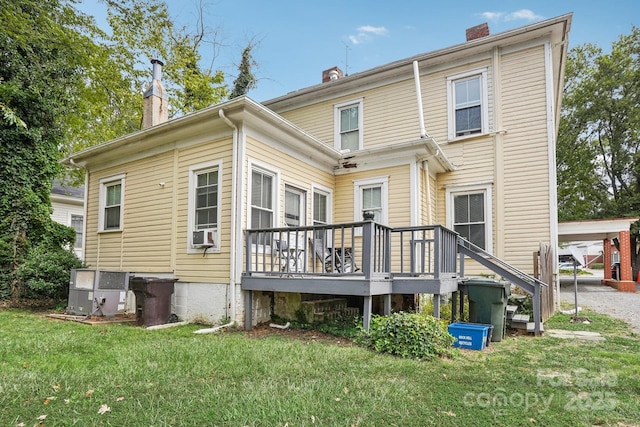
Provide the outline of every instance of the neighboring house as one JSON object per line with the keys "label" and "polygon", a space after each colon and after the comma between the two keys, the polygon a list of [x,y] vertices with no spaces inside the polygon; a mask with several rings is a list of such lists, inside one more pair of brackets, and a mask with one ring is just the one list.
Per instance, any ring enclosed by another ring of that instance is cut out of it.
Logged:
{"label": "neighboring house", "polygon": [[74,228],[76,232],[76,239],[74,247],[74,251],[79,258],[83,260],[84,228],[84,186],[74,187],[65,186],[58,181],[54,180],[50,197],[53,210],[52,219],[57,222]]}
{"label": "neighboring house", "polygon": [[[441,294],[456,291],[461,270],[456,261],[457,238],[453,230],[484,250],[525,272],[533,272],[533,255],[543,242],[557,248],[555,148],[571,14],[490,36],[486,24],[467,30],[467,42],[346,76],[336,67],[323,72],[323,83],[261,103],[242,97],[163,123],[167,106],[160,81],[160,63],[154,63],[154,80],[146,95],[145,129],[74,154],[67,162],[87,169],[85,262],[91,267],[126,270],[136,275],[178,278],[172,308],[181,318],[214,321],[226,319],[248,324],[268,320],[272,309],[290,317],[301,314],[309,301],[329,301],[332,294],[364,313],[412,303],[412,293]],[[465,276],[491,272],[479,262],[466,262]],[[363,221],[364,214],[371,215],[374,222]]]}

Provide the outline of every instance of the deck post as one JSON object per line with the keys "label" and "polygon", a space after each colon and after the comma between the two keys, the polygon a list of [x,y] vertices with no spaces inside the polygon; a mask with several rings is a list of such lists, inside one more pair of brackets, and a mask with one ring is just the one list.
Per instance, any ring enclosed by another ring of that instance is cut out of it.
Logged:
{"label": "deck post", "polygon": [[384,296],[383,294],[384,302],[384,314],[385,316],[389,316],[391,313],[391,294],[385,294]]}
{"label": "deck post", "polygon": [[245,292],[245,330],[251,330],[252,328],[252,313],[253,291],[250,290]]}
{"label": "deck post", "polygon": [[369,331],[372,311],[372,296],[369,295],[364,297],[363,318],[363,327],[367,332]]}
{"label": "deck post", "polygon": [[[541,295],[540,286],[535,286],[534,290],[533,299],[533,306],[534,328],[534,336],[541,336]],[[576,311],[577,307],[576,305]],[[577,310],[576,314],[577,315]]]}
{"label": "deck post", "polygon": [[437,318],[440,318],[440,295],[438,294],[434,294],[433,297],[433,302],[434,312],[433,316]]}

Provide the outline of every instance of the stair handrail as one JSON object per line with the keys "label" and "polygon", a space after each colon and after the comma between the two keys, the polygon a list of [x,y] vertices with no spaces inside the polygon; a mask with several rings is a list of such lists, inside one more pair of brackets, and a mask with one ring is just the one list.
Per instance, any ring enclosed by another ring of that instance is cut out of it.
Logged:
{"label": "stair handrail", "polygon": [[535,328],[534,332],[536,336],[540,334],[542,330],[541,325],[541,287],[548,287],[547,284],[524,272],[498,258],[464,238],[459,236],[458,239],[458,249],[460,253],[468,256],[511,282],[533,297],[533,311]]}

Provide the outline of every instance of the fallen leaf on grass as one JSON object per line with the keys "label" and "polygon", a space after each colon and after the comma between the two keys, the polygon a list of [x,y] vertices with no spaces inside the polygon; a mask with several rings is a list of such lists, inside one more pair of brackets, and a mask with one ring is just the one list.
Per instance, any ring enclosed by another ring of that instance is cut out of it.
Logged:
{"label": "fallen leaf on grass", "polygon": [[47,415],[40,415],[37,419],[40,421],[42,421],[46,419],[47,417]]}
{"label": "fallen leaf on grass", "polygon": [[94,390],[92,389],[87,391],[86,390],[85,395],[86,397],[90,397],[94,392]]}
{"label": "fallen leaf on grass", "polygon": [[17,423],[16,427],[25,427],[25,423],[23,422],[22,422],[18,424]]}
{"label": "fallen leaf on grass", "polygon": [[336,397],[334,400],[337,402],[341,400],[339,397]]}
{"label": "fallen leaf on grass", "polygon": [[122,401],[126,398],[122,397],[119,397],[115,400],[118,401]]}
{"label": "fallen leaf on grass", "polygon": [[312,424],[315,424],[315,416],[312,415],[311,418]]}
{"label": "fallen leaf on grass", "polygon": [[98,414],[102,415],[106,413],[107,412],[111,411],[111,407],[110,409],[106,404],[102,404],[98,411]]}
{"label": "fallen leaf on grass", "polygon": [[58,384],[59,385],[55,385],[51,387],[55,390],[61,390],[62,388],[62,386]]}
{"label": "fallen leaf on grass", "polygon": [[346,387],[345,386],[343,390],[346,395],[349,391],[350,390]]}
{"label": "fallen leaf on grass", "polygon": [[456,417],[457,416],[454,412],[450,411],[446,412],[443,412],[443,413],[452,417]]}

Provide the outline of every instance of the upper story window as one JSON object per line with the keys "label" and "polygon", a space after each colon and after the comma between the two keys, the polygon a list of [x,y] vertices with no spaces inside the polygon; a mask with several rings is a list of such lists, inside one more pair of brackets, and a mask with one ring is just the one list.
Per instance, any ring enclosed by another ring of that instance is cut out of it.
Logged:
{"label": "upper story window", "polygon": [[474,186],[476,187],[458,188],[447,191],[447,226],[475,245],[485,250],[490,251],[492,246],[492,239],[491,222],[492,218],[491,209],[491,186]]}
{"label": "upper story window", "polygon": [[344,150],[357,151],[362,149],[363,145],[362,129],[363,117],[363,100],[360,99],[334,105],[335,147],[338,150]]}
{"label": "upper story window", "polygon": [[219,242],[221,214],[221,188],[222,161],[211,161],[189,167],[189,176],[188,211],[187,253],[194,253],[199,252],[201,244],[211,244],[214,252],[219,250]]}
{"label": "upper story window", "polygon": [[124,184],[124,174],[100,180],[100,198],[99,202],[100,206],[99,217],[99,231],[120,231],[123,227],[123,206]]}
{"label": "upper story window", "polygon": [[487,103],[487,85],[486,70],[477,70],[471,72],[447,77],[448,95],[449,121],[449,139],[453,139],[470,135],[487,132]]}

